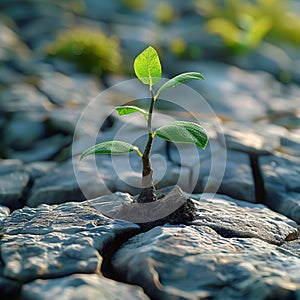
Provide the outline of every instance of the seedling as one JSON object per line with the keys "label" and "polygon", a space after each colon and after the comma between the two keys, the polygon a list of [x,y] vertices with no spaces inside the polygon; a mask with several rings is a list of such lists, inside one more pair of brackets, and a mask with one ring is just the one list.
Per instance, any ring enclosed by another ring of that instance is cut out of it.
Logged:
{"label": "seedling", "polygon": [[136,106],[119,106],[114,108],[120,116],[136,113],[141,113],[144,117],[147,123],[148,137],[148,141],[142,154],[139,148],[129,143],[121,141],[108,141],[100,143],[89,148],[82,153],[80,159],[93,154],[120,154],[132,152],[136,152],[138,156],[142,159],[143,170],[142,171],[142,190],[137,200],[138,203],[142,203],[151,202],[156,200],[156,194],[153,182],[153,172],[150,160],[150,156],[153,140],[156,136],[167,141],[193,144],[205,150],[208,140],[208,136],[206,130],[197,123],[184,121],[175,121],[159,128],[154,131],[152,125],[152,115],[155,104],[160,94],[167,89],[175,86],[181,83],[192,80],[204,80],[203,75],[197,72],[189,72],[180,74],[169,80],[165,83],[155,92],[153,88],[161,79],[162,71],[160,60],[156,50],[150,46],[137,56],[134,62],[134,70],[137,77],[141,82],[149,86],[149,90],[151,95],[151,100],[148,112],[143,109]]}

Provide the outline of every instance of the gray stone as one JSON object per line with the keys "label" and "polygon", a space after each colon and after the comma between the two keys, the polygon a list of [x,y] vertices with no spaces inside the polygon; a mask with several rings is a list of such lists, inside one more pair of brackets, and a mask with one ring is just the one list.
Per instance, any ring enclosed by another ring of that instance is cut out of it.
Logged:
{"label": "gray stone", "polygon": [[19,56],[24,58],[28,56],[29,52],[27,47],[19,38],[15,32],[7,26],[5,25],[1,22],[0,25],[1,36],[0,39],[0,60],[3,61],[9,60],[16,57],[17,56]]}
{"label": "gray stone", "polygon": [[49,300],[53,299],[68,300],[78,300],[83,299],[88,300],[103,299],[107,300],[128,299],[136,300],[149,299],[143,292],[142,288],[135,286],[117,282],[96,274],[75,274],[73,275],[56,279],[51,279],[45,280],[39,279],[24,285],[22,289],[22,299],[27,300]]}
{"label": "gray stone", "polygon": [[291,56],[286,46],[287,44],[282,41],[277,47],[276,43],[271,43],[263,41],[260,46],[255,49],[251,49],[251,51],[247,53],[249,55],[238,55],[232,56],[233,63],[244,69],[257,70],[262,70],[270,74],[272,74],[284,81],[290,80],[290,76],[294,76],[296,75],[293,69],[297,69],[297,60],[300,56],[295,57]]}
{"label": "gray stone", "polygon": [[[22,35],[25,40],[30,44],[33,49],[40,49],[44,48],[52,42],[55,34],[58,30],[63,28],[66,24],[67,18],[63,18],[61,14],[62,10],[57,8],[55,14],[54,12],[55,8],[53,6],[49,7],[45,7],[45,3],[43,3],[45,8],[41,8],[45,11],[53,11],[53,15],[52,13],[51,16],[47,15],[41,11],[37,13],[40,17],[36,18],[33,17],[25,26],[22,26]],[[36,9],[37,5],[36,3],[32,9]]]}
{"label": "gray stone", "polygon": [[[258,238],[244,238],[238,237],[224,238],[212,229],[206,226],[194,226],[171,226],[157,227],[145,233],[140,234],[128,240],[114,255],[112,259],[113,270],[114,274],[118,274],[118,279],[133,284],[140,285],[151,299],[256,299],[298,299],[300,295],[300,274],[298,268],[300,262],[298,257],[291,251],[266,242]],[[245,210],[249,217],[250,210]],[[276,215],[272,221],[276,223]],[[262,227],[265,222],[261,222]]]}
{"label": "gray stone", "polygon": [[262,174],[264,184],[265,196],[265,203],[271,208],[289,217],[299,223],[300,223],[300,184],[299,180],[300,172],[300,161],[299,157],[294,157],[286,155],[279,155],[273,156],[260,157],[259,160],[260,169]]}
{"label": "gray stone", "polygon": [[11,209],[20,208],[22,205],[24,200],[23,197],[23,192],[29,181],[29,176],[26,172],[20,171],[17,171],[3,175],[0,175],[0,204],[4,205],[10,208]]}
{"label": "gray stone", "polygon": [[27,207],[15,211],[9,216],[0,221],[0,225],[4,234],[0,244],[1,248],[1,257],[4,265],[3,276],[7,278],[24,282],[40,278],[52,278],[59,277],[76,273],[99,273],[102,261],[102,256],[108,255],[110,247],[115,243],[129,235],[135,234],[139,227],[131,223],[119,220],[113,220],[104,216],[98,211],[86,204],[72,203],[48,206],[44,204],[35,209]]}
{"label": "gray stone", "polygon": [[8,216],[10,212],[10,209],[8,207],[1,205],[0,206],[0,218],[2,218]]}
{"label": "gray stone", "polygon": [[[172,71],[175,74],[185,71],[198,69],[205,77],[205,84],[190,83],[190,85],[197,91],[199,91],[217,115],[226,120],[243,121],[251,121],[266,115],[267,113],[268,102],[277,91],[280,90],[280,85],[269,73],[258,71],[249,71],[238,68],[228,64],[223,64],[219,62],[214,62],[210,61],[202,62],[198,65],[193,62],[185,62],[177,63],[172,66],[177,70]],[[194,111],[198,111],[196,102]]]}
{"label": "gray stone", "polygon": [[74,62],[64,60],[64,59],[57,57],[52,57],[51,60],[51,65],[48,65],[52,67],[52,68],[60,73],[67,74],[65,75],[71,76],[81,71],[78,65],[74,64]]}
{"label": "gray stone", "polygon": [[37,178],[45,175],[51,172],[54,168],[58,166],[58,163],[54,161],[41,161],[39,162],[34,162],[24,165],[24,171],[28,173],[30,176],[31,180],[35,180]]}
{"label": "gray stone", "polygon": [[71,77],[65,75],[61,73],[55,72],[45,72],[41,75],[41,79],[39,87],[41,91],[47,95],[52,102],[60,106],[71,105],[79,105],[86,104],[98,95],[101,89],[97,80],[89,75],[81,74],[75,74]]}
{"label": "gray stone", "polygon": [[273,244],[281,245],[285,241],[294,240],[298,235],[297,224],[284,216],[272,211],[263,205],[259,205],[238,200],[223,195],[203,194],[198,195],[192,195],[193,198],[198,199],[199,202],[197,203],[198,213],[195,220],[190,224],[200,226],[207,226],[211,228],[223,237],[257,238]]}
{"label": "gray stone", "polygon": [[250,202],[255,202],[255,188],[249,156],[245,153],[234,151],[227,151],[227,158],[223,148],[215,152],[212,152],[211,157],[205,158],[201,161],[200,169],[199,184],[197,188],[198,191],[213,192],[217,192],[228,195],[234,198],[244,200]]}
{"label": "gray stone", "polygon": [[0,162],[0,175],[1,175],[17,171],[21,171],[23,168],[23,164],[21,160],[15,159],[1,159]]}
{"label": "gray stone", "polygon": [[[88,199],[93,198],[107,194],[110,190],[109,188],[103,180],[105,175],[106,163],[101,164],[101,174],[96,175],[98,171],[92,159],[87,159],[80,161],[78,157],[61,164],[50,172],[36,179],[26,202],[27,206],[36,207],[40,204],[57,204],[72,201],[81,201],[86,198]],[[105,160],[105,156],[100,159]]]}
{"label": "gray stone", "polygon": [[273,153],[280,147],[280,136],[287,134],[287,129],[274,125],[265,124],[243,123],[230,123],[223,125],[223,134],[225,135],[226,143],[227,148],[248,153],[252,153],[258,155],[264,155],[268,154]]}
{"label": "gray stone", "polygon": [[62,149],[70,144],[72,140],[70,136],[66,136],[59,133],[52,136],[39,140],[33,144],[32,148],[23,151],[7,150],[7,154],[9,157],[19,159],[26,163],[30,163],[31,162],[47,160],[52,158],[59,153]]}
{"label": "gray stone", "polygon": [[29,281],[37,278],[54,277],[62,276],[78,272],[89,273],[99,272],[101,263],[101,258],[97,250],[93,245],[93,233],[82,234],[83,236],[76,234],[63,234],[59,232],[54,232],[41,235],[33,234],[29,234],[5,235],[1,241],[1,253],[4,264],[4,270],[3,275],[8,278],[20,281]]}
{"label": "gray stone", "polygon": [[[16,83],[21,81],[22,80],[22,76],[16,71],[10,67],[3,65],[1,65],[0,82],[1,84],[8,85]],[[1,53],[1,49],[0,51]]]}
{"label": "gray stone", "polygon": [[[294,112],[298,109],[300,105],[300,101],[299,94],[297,95],[293,95],[293,88],[292,86],[289,88],[283,88],[282,91],[279,96],[275,97],[272,97],[272,101],[269,102],[269,118],[273,119],[272,118],[272,116],[288,114],[290,114]],[[278,123],[285,123],[285,121],[281,122]]]}
{"label": "gray stone", "polygon": [[280,126],[282,126],[290,130],[299,129],[300,129],[300,117],[296,115],[298,114],[296,113],[292,113],[294,114],[287,113],[289,114],[270,115],[270,120],[274,123]]}
{"label": "gray stone", "polygon": [[300,156],[300,133],[297,134],[295,133],[290,132],[286,135],[281,137],[281,148],[280,150],[284,153],[294,156]]}
{"label": "gray stone", "polygon": [[58,108],[60,109],[53,110],[49,112],[49,124],[54,128],[57,130],[68,133],[69,134],[73,134],[75,130],[76,124],[82,112],[82,108]]}
{"label": "gray stone", "polygon": [[4,137],[4,141],[5,145],[14,149],[19,150],[24,150],[31,147],[33,143],[42,138],[46,135],[46,131],[47,129],[45,123],[44,124],[45,119],[45,115],[41,114],[33,113],[35,114],[27,113],[15,113],[6,125],[3,131]]}
{"label": "gray stone", "polygon": [[287,250],[292,252],[293,253],[298,256],[300,255],[300,239],[298,236],[298,239],[294,240],[291,241],[282,245],[281,247]]}
{"label": "gray stone", "polygon": [[111,19],[116,17],[116,14],[118,10],[119,7],[120,9],[120,3],[118,2],[95,2],[91,0],[87,0],[86,3],[86,7],[88,11],[90,16],[95,19],[104,19],[111,20]]}
{"label": "gray stone", "polygon": [[[197,206],[199,213],[195,221],[191,223],[203,226],[208,226],[225,236],[246,237],[253,237],[260,238],[270,243],[281,244],[286,240],[290,240],[296,237],[299,232],[294,228],[298,225],[294,221],[290,220],[285,217],[273,212],[264,206],[233,199],[227,196],[223,195],[203,194],[198,195],[194,193],[193,198],[199,200]],[[87,201],[86,203],[100,211],[106,215],[118,218],[122,212],[127,213],[131,210],[131,216],[127,216],[127,220],[133,221],[137,223],[149,222],[155,220],[155,218],[150,210],[154,212],[157,210],[156,216],[159,218],[166,216],[165,211],[173,212],[183,203],[179,193],[175,192],[177,199],[173,204],[169,203],[167,208],[163,208],[163,203],[155,206],[155,202],[144,204],[145,208],[141,208],[141,213],[137,213],[138,209],[138,203],[133,203],[137,206],[132,205],[133,197],[128,194],[120,193],[111,194]],[[144,209],[149,211],[148,215],[142,216]],[[164,188],[162,191],[158,191],[159,194],[164,192]]]}
{"label": "gray stone", "polygon": [[52,107],[51,103],[48,101],[47,97],[39,92],[29,84],[21,83],[23,84],[12,84],[9,88],[1,90],[0,95],[1,100],[0,103],[0,108],[2,111],[9,112],[32,111],[46,111]]}

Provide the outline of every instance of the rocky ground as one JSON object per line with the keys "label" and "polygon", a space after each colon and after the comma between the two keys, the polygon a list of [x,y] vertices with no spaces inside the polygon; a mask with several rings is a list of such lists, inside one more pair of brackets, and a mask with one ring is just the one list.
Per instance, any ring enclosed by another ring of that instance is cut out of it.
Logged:
{"label": "rocky ground", "polygon": [[[104,79],[79,71],[76,66],[58,59],[48,59],[41,50],[59,29],[81,24],[105,24],[110,19],[109,32],[118,36],[123,46],[132,57],[149,44],[149,24],[153,24],[153,14],[145,12],[137,17],[122,13],[116,1],[101,2],[86,1],[89,19],[68,6],[49,9],[35,3],[22,8],[22,3],[3,1],[0,5],[3,10],[14,22],[13,27],[9,21],[1,22],[0,51],[1,62],[0,83],[0,221],[1,232],[0,249],[0,299],[251,299],[300,299],[300,242],[299,235],[300,213],[300,91],[299,57],[293,52],[294,63],[289,68],[293,79],[287,84],[278,80],[278,67],[272,54],[264,61],[259,49],[249,57],[222,62],[211,59],[197,61],[177,60],[171,55],[163,59],[165,77],[195,69],[205,75],[206,81],[190,83],[190,88],[182,86],[170,91],[158,104],[154,122],[157,127],[173,119],[199,120],[208,130],[211,142],[205,151],[199,151],[190,146],[174,145],[157,139],[154,144],[152,157],[156,187],[161,188],[178,184],[192,200],[197,209],[195,220],[186,224],[157,226],[147,229],[126,220],[108,218],[109,212],[126,203],[130,203],[139,190],[141,165],[134,155],[115,157],[100,156],[79,161],[80,152],[95,142],[116,138],[143,146],[145,139],[145,125],[140,117],[127,118],[117,116],[111,108],[138,99],[143,106],[148,95],[144,87],[125,74],[108,74]],[[161,48],[167,48],[167,42],[177,31],[183,35],[195,27],[193,18],[164,27]],[[187,6],[178,4],[181,10],[188,14]],[[198,39],[197,43],[206,45],[206,40]],[[253,60],[252,70],[246,69]],[[139,30],[133,31],[137,24],[141,25]]]}

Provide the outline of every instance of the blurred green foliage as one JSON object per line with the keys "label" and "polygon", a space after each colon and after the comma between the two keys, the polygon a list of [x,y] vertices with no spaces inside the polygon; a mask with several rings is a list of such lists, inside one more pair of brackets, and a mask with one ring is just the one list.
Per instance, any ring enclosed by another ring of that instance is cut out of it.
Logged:
{"label": "blurred green foliage", "polygon": [[196,5],[200,12],[206,19],[206,27],[209,33],[220,35],[224,42],[225,46],[236,52],[240,52],[246,50],[250,50],[257,47],[264,39],[273,43],[282,42],[300,46],[300,14],[294,11],[293,7],[296,3],[290,0],[201,0],[197,0]]}
{"label": "blurred green foliage", "polygon": [[154,14],[158,22],[163,25],[166,24],[170,23],[176,19],[176,12],[173,7],[168,2],[160,1],[162,2],[158,2],[155,7]]}
{"label": "blurred green foliage", "polygon": [[138,12],[143,11],[146,9],[148,2],[148,0],[121,0],[122,5],[131,10],[136,11]]}
{"label": "blurred green foliage", "polygon": [[75,63],[79,66],[82,71],[99,75],[104,75],[104,74],[117,72],[120,70],[121,60],[120,46],[117,38],[113,36],[111,37],[106,36],[101,30],[88,28],[76,28],[69,30],[65,30],[59,33],[55,41],[48,46],[47,51],[49,55],[56,56]]}
{"label": "blurred green foliage", "polygon": [[178,56],[180,56],[184,54],[187,48],[187,45],[184,39],[180,38],[175,38],[170,41],[169,46],[171,52]]}

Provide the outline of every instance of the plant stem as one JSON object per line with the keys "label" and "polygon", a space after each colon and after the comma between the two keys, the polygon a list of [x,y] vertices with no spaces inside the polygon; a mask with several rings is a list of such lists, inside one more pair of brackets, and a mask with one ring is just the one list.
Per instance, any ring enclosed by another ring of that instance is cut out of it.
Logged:
{"label": "plant stem", "polygon": [[155,188],[153,182],[153,170],[151,166],[150,158],[150,154],[153,142],[152,119],[153,110],[155,101],[155,96],[153,92],[152,88],[150,85],[150,89],[151,95],[152,96],[151,103],[149,109],[148,121],[147,125],[148,131],[148,140],[146,145],[144,151],[142,158],[143,169],[142,174],[142,190],[137,200],[138,203],[142,203],[151,202],[156,200]]}

